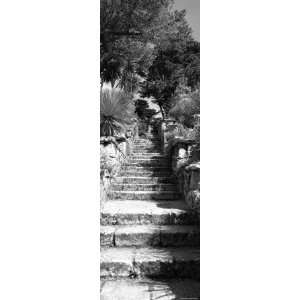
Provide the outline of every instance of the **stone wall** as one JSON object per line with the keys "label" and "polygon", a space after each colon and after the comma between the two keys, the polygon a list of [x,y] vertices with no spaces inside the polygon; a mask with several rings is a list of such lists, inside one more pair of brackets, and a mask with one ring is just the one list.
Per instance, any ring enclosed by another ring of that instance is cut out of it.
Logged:
{"label": "stone wall", "polygon": [[120,170],[123,164],[131,154],[132,147],[134,140],[138,134],[137,126],[134,126],[131,130],[127,131],[127,133],[122,136],[114,137],[101,137],[100,140],[100,199],[101,207],[108,197],[109,189],[110,185],[113,181],[114,177],[116,177]]}
{"label": "stone wall", "polygon": [[173,120],[168,122],[162,122],[161,127],[160,134],[162,145],[162,151],[169,156],[171,163],[173,173],[177,179],[179,190],[182,194],[186,202],[190,208],[194,209],[200,213],[200,150],[199,144],[196,140],[192,139],[188,139],[180,137],[174,138],[169,141],[165,138],[168,131],[173,130],[176,124]]}
{"label": "stone wall", "polygon": [[162,152],[166,154],[167,152],[168,144],[167,133],[177,127],[176,121],[174,120],[168,119],[163,121],[162,121],[160,126],[159,135],[161,140]]}

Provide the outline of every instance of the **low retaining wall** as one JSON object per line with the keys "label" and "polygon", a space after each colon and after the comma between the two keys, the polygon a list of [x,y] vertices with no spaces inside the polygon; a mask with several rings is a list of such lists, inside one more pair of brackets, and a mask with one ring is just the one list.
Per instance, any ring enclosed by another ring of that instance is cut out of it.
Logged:
{"label": "low retaining wall", "polygon": [[123,164],[131,154],[132,148],[133,143],[138,134],[137,125],[131,131],[127,131],[126,135],[119,137],[101,137],[100,140],[100,197],[101,209],[105,202],[108,198],[108,194],[110,186],[114,178],[119,172]]}
{"label": "low retaining wall", "polygon": [[163,152],[169,156],[170,158],[172,169],[174,174],[177,179],[179,190],[182,194],[185,200],[189,207],[195,210],[200,214],[200,153],[199,144],[195,140],[180,138],[182,137],[175,138],[169,141],[166,140],[166,133],[176,127],[176,122],[172,121],[166,121],[161,124],[160,134]]}

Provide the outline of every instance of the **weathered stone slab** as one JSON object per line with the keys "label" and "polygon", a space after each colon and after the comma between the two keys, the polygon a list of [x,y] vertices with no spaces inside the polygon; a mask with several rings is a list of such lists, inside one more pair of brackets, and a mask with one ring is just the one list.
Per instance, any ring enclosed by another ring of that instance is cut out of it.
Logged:
{"label": "weathered stone slab", "polygon": [[134,176],[132,177],[118,177],[115,179],[115,183],[122,184],[120,183],[127,184],[143,184],[168,183],[173,183],[174,181],[174,179],[169,177],[145,177],[141,176],[141,177]]}
{"label": "weathered stone slab", "polygon": [[130,177],[134,176],[143,177],[147,176],[152,177],[150,176],[159,177],[171,177],[172,175],[170,171],[171,170],[146,170],[140,169],[128,170],[122,169],[119,174],[121,175],[119,176],[126,176]]}
{"label": "weathered stone slab", "polygon": [[197,224],[198,221],[194,213],[188,207],[184,201],[158,201],[118,200],[107,201],[104,206],[101,212],[101,225],[119,225],[142,224],[155,224],[159,225],[180,224],[184,224],[188,225],[193,224]]}
{"label": "weathered stone slab", "polygon": [[116,227],[114,226],[100,226],[100,245],[103,246],[113,246],[114,240],[114,233],[116,229]]}
{"label": "weathered stone slab", "polygon": [[133,226],[124,226],[120,227],[116,230],[115,237],[115,243],[117,247],[124,246],[158,246],[160,242],[160,227],[151,225],[137,225]]}
{"label": "weathered stone slab", "polygon": [[128,184],[124,183],[116,183],[111,186],[112,190],[127,191],[176,191],[176,185],[174,184],[170,184],[152,183],[145,183],[141,184],[137,183],[132,183]]}
{"label": "weathered stone slab", "polygon": [[200,240],[199,230],[197,226],[172,225],[168,225],[170,226],[161,226],[160,230],[161,242],[161,246],[165,247],[172,246],[199,246],[199,238]]}
{"label": "weathered stone slab", "polygon": [[173,261],[173,257],[168,250],[162,248],[158,249],[148,248],[144,248],[140,249],[137,249],[136,254],[134,260],[134,266],[136,273],[140,276],[152,276],[157,277],[162,276],[173,277],[172,266]]}
{"label": "weathered stone slab", "polygon": [[189,192],[188,192],[186,196],[186,201],[189,207],[192,209],[197,210],[195,211],[200,212],[200,194],[199,190],[194,190]]}
{"label": "weathered stone slab", "polygon": [[180,279],[156,280],[146,279],[132,280],[128,279],[110,280],[102,280],[101,281],[100,300],[152,300],[156,299],[163,300],[186,299],[199,299],[200,291],[200,286],[199,281],[188,279]]}
{"label": "weathered stone slab", "polygon": [[[137,275],[141,277],[147,276],[154,277],[161,277],[174,278],[178,277],[183,278],[196,278],[199,272],[199,249],[187,248],[139,248],[141,249],[136,249],[136,253],[134,259],[134,268]],[[190,272],[187,271],[190,269]]]}
{"label": "weathered stone slab", "polygon": [[180,194],[176,192],[172,191],[113,191],[109,194],[111,198],[116,200],[120,199],[129,200],[176,200],[180,198]]}
{"label": "weathered stone slab", "polygon": [[101,248],[100,257],[100,273],[101,277],[127,277],[133,273],[133,259],[135,254],[134,252],[134,248]]}

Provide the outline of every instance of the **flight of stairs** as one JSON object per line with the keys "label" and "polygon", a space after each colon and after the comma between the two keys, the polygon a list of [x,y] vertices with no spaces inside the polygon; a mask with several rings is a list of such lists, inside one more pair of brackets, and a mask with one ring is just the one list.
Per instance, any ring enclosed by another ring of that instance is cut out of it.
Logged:
{"label": "flight of stairs", "polygon": [[[178,191],[173,177],[168,159],[160,153],[159,140],[152,136],[149,140],[139,139],[135,141],[131,157],[123,167],[111,188],[109,199],[105,204],[101,212],[101,228],[100,232],[101,252],[101,263],[100,270],[102,283],[108,283],[116,288],[131,286],[138,287],[142,279],[160,279],[169,280],[174,285],[195,285],[199,280],[199,270],[200,266],[199,255],[199,223],[198,216],[188,208]],[[104,297],[104,289],[101,293],[101,299],[119,299],[115,296]],[[196,287],[193,292],[187,292],[188,296],[198,297]],[[123,295],[121,299],[132,299]]]}

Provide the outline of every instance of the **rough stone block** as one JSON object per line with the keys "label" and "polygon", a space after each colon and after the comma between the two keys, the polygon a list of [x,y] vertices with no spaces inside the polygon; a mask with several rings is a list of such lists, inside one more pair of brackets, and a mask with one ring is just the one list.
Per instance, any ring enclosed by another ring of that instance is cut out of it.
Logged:
{"label": "rough stone block", "polygon": [[161,229],[161,246],[165,247],[176,246],[199,246],[199,230],[197,226],[188,226],[178,225],[174,225],[172,226],[162,226]]}
{"label": "rough stone block", "polygon": [[102,248],[100,255],[100,273],[101,277],[127,277],[133,273],[133,265],[134,249],[130,248]]}
{"label": "rough stone block", "polygon": [[155,246],[159,245],[160,241],[160,230],[158,226],[152,226],[146,225],[148,226],[131,226],[121,227],[116,230],[115,237],[115,243],[117,247],[122,246]]}
{"label": "rough stone block", "polygon": [[194,191],[190,191],[186,196],[186,202],[188,206],[192,209],[194,209],[199,212],[200,212],[200,194],[199,190],[192,190]]}
{"label": "rough stone block", "polygon": [[172,267],[173,257],[169,253],[169,252],[164,249],[146,249],[138,249],[134,261],[134,266],[135,270],[139,276],[152,276],[157,277],[162,276],[169,277],[173,277],[174,275],[172,271]]}
{"label": "rough stone block", "polygon": [[100,242],[101,246],[113,246],[114,233],[116,229],[115,226],[101,226],[100,229]]}
{"label": "rough stone block", "polygon": [[189,187],[190,190],[194,190],[199,189],[200,181],[200,170],[192,170],[191,173]]}

